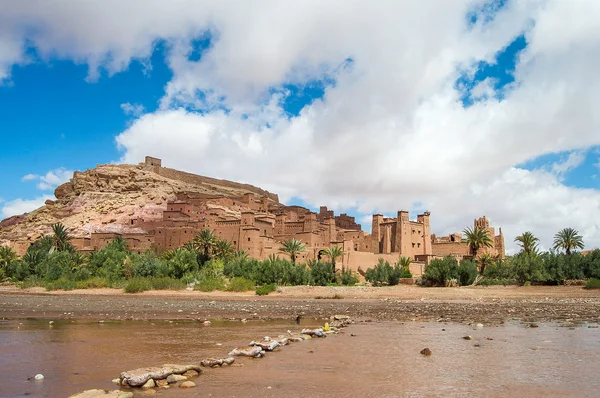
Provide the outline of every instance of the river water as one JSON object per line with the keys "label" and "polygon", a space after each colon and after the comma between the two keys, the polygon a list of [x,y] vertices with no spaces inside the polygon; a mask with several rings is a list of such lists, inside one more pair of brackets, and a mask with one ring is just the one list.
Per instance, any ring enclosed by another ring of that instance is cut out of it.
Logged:
{"label": "river water", "polygon": [[[196,380],[197,388],[188,390],[176,388],[159,391],[156,396],[165,397],[353,397],[566,397],[600,397],[600,329],[585,324],[569,327],[541,323],[537,329],[518,322],[476,328],[462,324],[427,322],[354,323],[341,334],[288,345],[262,359],[241,359],[242,367],[208,369]],[[0,320],[0,396],[64,397],[91,388],[115,389],[110,380],[118,376],[121,371],[167,363],[198,363],[201,359],[212,356],[223,357],[235,346],[243,346],[253,339],[284,334],[287,330],[298,331],[300,327],[291,321],[212,322],[211,327],[195,321],[108,321],[102,324],[95,321],[58,320],[50,327],[48,320],[32,319]],[[434,353],[427,358],[419,353],[426,346]],[[302,326],[317,326],[317,320],[303,320]],[[45,374],[42,382],[30,380],[37,373]],[[473,340],[463,340],[464,335],[471,335]]]}

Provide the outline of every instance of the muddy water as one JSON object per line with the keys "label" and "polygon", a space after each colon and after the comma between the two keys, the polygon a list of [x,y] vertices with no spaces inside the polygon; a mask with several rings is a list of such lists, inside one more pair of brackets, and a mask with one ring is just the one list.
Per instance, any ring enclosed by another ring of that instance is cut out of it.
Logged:
{"label": "muddy water", "polygon": [[[596,397],[600,395],[600,329],[580,325],[573,328],[541,323],[538,328],[527,328],[525,324],[513,323],[474,329],[467,325],[411,322],[407,323],[389,322],[354,324],[339,335],[292,344],[259,360],[250,359],[240,360],[244,367],[209,369],[195,381],[199,387],[191,390],[174,388],[158,392],[160,397],[308,397],[317,396],[340,397],[467,397],[473,396]],[[299,328],[292,322],[215,322],[208,328],[197,322],[169,321],[124,322],[58,321],[51,327],[43,320],[0,320],[0,396],[35,396],[60,397],[91,388],[114,389],[110,381],[122,371],[149,365],[196,362],[208,356],[223,356],[233,347],[266,335],[275,335]],[[43,382],[27,381],[38,372],[46,376]],[[428,346],[434,354],[425,358],[418,351]],[[461,339],[465,335],[472,335],[472,340]]]}

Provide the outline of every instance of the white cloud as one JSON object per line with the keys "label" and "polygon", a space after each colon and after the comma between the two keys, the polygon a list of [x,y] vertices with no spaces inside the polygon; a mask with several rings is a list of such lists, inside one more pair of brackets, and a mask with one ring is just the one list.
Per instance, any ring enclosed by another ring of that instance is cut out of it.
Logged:
{"label": "white cloud", "polygon": [[41,190],[51,190],[64,183],[70,180],[73,174],[73,170],[68,170],[64,168],[60,168],[53,170],[49,171],[44,175],[28,174],[22,177],[22,181],[38,181],[36,187]]}
{"label": "white cloud", "polygon": [[[12,33],[8,42],[0,32],[0,41],[12,43],[26,37],[44,54],[89,64],[92,79],[100,66],[114,74],[126,68],[132,59],[147,60],[157,39],[165,38],[171,48],[166,61],[174,73],[157,112],[143,114],[116,138],[125,162],[138,163],[146,154],[157,154],[167,166],[218,177],[249,182],[279,193],[284,200],[295,195],[312,204],[325,204],[338,210],[356,207],[361,213],[392,212],[418,202],[433,212],[435,232],[460,230],[484,213],[510,237],[529,229],[546,239],[558,229],[569,226],[579,229],[589,243],[600,245],[597,217],[590,216],[598,207],[598,190],[580,190],[562,185],[561,176],[581,163],[585,148],[600,144],[600,124],[594,104],[600,103],[600,77],[595,70],[600,61],[600,2],[549,0],[541,2],[508,1],[493,20],[466,28],[466,13],[484,1],[468,0],[406,2],[318,1],[186,2],[133,1],[118,1],[38,4],[15,2],[0,17],[0,25]],[[529,45],[517,59],[515,82],[504,88],[502,102],[495,98],[492,78],[479,83],[471,93],[477,99],[486,99],[464,109],[454,83],[462,74],[473,75],[480,60],[493,62],[495,54],[523,32]],[[336,84],[327,88],[324,97],[290,120],[281,108],[281,93],[269,91],[286,83],[302,83],[327,76],[335,79]],[[513,167],[541,155],[569,151],[572,155],[549,170],[526,171]],[[191,39],[210,29],[215,39],[199,61],[188,61]],[[0,55],[0,67],[17,62],[22,55]],[[21,25],[39,28],[27,36]],[[340,67],[350,57],[351,68]],[[204,113],[188,111],[203,107]]]}
{"label": "white cloud", "polygon": [[120,106],[123,111],[126,115],[131,115],[137,117],[141,116],[144,112],[144,106],[140,104],[123,103]]}
{"label": "white cloud", "polygon": [[54,199],[54,197],[49,195],[45,195],[31,200],[20,199],[4,202],[2,207],[0,213],[3,219],[16,215],[19,215],[30,212],[44,205],[44,201]]}

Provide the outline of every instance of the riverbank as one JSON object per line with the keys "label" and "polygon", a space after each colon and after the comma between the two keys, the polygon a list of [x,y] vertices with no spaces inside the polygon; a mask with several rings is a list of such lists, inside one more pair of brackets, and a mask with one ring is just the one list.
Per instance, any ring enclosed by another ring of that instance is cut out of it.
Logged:
{"label": "riverbank", "polygon": [[0,286],[0,318],[39,318],[121,320],[165,319],[194,319],[199,320],[222,319],[249,320],[292,319],[299,315],[306,318],[326,318],[333,313],[345,314],[360,320],[387,321],[438,321],[468,323],[472,322],[497,323],[512,320],[550,322],[598,322],[600,318],[600,290],[586,290],[578,286],[488,287],[426,288],[399,285],[392,287],[375,288],[362,286],[350,287],[283,287],[268,296],[260,297],[251,292],[246,293],[181,291],[152,291],[135,294],[125,294],[119,289],[97,289],[48,292],[41,288],[21,289],[14,286]]}

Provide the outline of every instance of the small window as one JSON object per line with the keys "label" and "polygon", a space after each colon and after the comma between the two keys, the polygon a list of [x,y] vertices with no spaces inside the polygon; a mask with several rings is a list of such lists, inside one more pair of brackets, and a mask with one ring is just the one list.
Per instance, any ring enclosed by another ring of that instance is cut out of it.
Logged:
{"label": "small window", "polygon": [[237,242],[235,241],[233,241],[233,243],[235,246]]}
{"label": "small window", "polygon": [[251,240],[251,238],[249,236],[248,239],[249,243]]}
{"label": "small window", "polygon": [[132,226],[134,224],[134,220],[132,218],[131,223]]}
{"label": "small window", "polygon": [[415,247],[415,243],[412,243],[412,247],[414,248]]}

